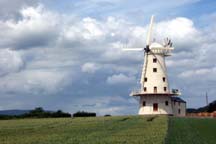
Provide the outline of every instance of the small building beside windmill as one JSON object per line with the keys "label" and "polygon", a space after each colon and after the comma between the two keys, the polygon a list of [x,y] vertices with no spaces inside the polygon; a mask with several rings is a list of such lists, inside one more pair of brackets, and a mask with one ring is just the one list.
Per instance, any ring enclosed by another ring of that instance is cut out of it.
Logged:
{"label": "small building beside windmill", "polygon": [[151,32],[153,20],[153,17],[152,17],[149,30],[147,37],[146,48],[144,49],[145,53],[144,58],[144,63],[142,71],[141,80],[140,82],[141,86],[139,90],[132,91],[131,96],[140,98],[139,99],[139,115],[154,115],[161,114],[179,116],[185,116],[186,112],[186,102],[178,96],[182,95],[178,89],[173,89],[171,90],[169,85],[166,65],[165,62],[165,57],[170,56],[171,56],[171,51],[174,50],[171,40],[167,39],[165,40],[163,44],[158,43],[156,42],[152,42],[151,44]]}

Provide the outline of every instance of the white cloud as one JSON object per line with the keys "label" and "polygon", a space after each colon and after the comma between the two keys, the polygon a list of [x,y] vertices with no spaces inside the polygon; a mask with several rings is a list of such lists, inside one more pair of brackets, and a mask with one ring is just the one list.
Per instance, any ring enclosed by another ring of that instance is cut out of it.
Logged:
{"label": "white cloud", "polygon": [[21,8],[31,6],[36,6],[38,4],[38,0],[13,0],[12,4],[11,1],[5,0],[1,0],[0,3],[0,18],[6,19],[11,18],[16,18],[18,17],[18,13]]}
{"label": "white cloud", "polygon": [[172,67],[170,68],[175,67],[188,67],[193,66],[194,63],[196,63],[196,60],[192,59],[181,59],[179,60],[167,60],[166,63],[167,67]]}
{"label": "white cloud", "polygon": [[57,92],[61,90],[65,87],[64,86],[71,82],[69,78],[69,74],[65,72],[56,70],[47,70],[39,69],[37,70],[31,70],[23,71],[21,72],[8,75],[7,76],[0,79],[0,83],[1,91],[5,93],[15,93],[13,94],[20,93],[24,93],[36,95],[45,94],[52,94]]}
{"label": "white cloud", "polygon": [[56,40],[59,32],[58,29],[59,31],[58,23],[59,25],[59,20],[57,15],[48,11],[46,11],[41,5],[37,7],[29,7],[25,8],[20,11],[22,17],[23,18],[17,21],[11,20],[4,21],[0,21],[0,29],[4,30],[0,33],[0,35],[2,38],[0,41],[0,46],[6,47],[10,47],[20,49],[35,47],[40,46],[45,46],[54,42],[53,40]]}
{"label": "white cloud", "polygon": [[210,69],[204,68],[193,70],[191,70],[185,71],[180,74],[179,73],[179,77],[185,77],[183,78],[191,77],[204,76],[204,78],[208,78],[211,74],[211,76],[215,75],[216,71],[216,67],[212,67],[214,68],[208,68]]}
{"label": "white cloud", "polygon": [[126,84],[135,83],[136,82],[135,77],[132,76],[130,77],[123,74],[119,74],[117,75],[113,75],[107,78],[107,83],[112,85],[113,84]]}
{"label": "white cloud", "polygon": [[72,42],[77,41],[83,43],[85,43],[87,41],[96,40],[100,39],[101,40],[104,38],[106,30],[105,32],[105,30],[102,23],[92,18],[88,17],[84,18],[80,21],[65,25],[62,36],[64,37],[62,38]]}
{"label": "white cloud", "polygon": [[24,65],[24,63],[21,57],[21,56],[18,52],[8,49],[1,49],[0,52],[0,76],[5,75],[12,73],[14,73],[19,72],[19,71]]}
{"label": "white cloud", "polygon": [[182,17],[178,17],[176,18],[171,20],[165,21],[160,22],[155,25],[154,35],[157,40],[162,41],[164,38],[169,37],[173,41],[174,47],[180,48],[184,50],[190,51],[191,49],[196,47],[198,43],[200,43],[202,40],[200,32],[196,29],[193,23],[193,21],[187,18]]}
{"label": "white cloud", "polygon": [[82,72],[90,73],[94,73],[101,68],[100,67],[98,64],[88,62],[88,63],[83,64],[82,67]]}

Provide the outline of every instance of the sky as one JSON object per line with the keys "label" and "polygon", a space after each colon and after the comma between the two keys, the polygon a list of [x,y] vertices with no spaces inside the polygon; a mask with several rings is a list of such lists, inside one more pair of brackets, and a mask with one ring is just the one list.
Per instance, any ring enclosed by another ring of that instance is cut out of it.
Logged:
{"label": "sky", "polygon": [[138,101],[128,95],[132,90],[140,87],[139,83],[143,61],[143,52],[123,52],[121,48],[128,47],[144,47],[148,25],[151,15],[155,15],[155,21],[153,29],[153,38],[160,42],[167,37],[171,38],[175,49],[172,56],[167,58],[166,61],[168,72],[170,87],[180,89],[182,98],[187,101],[187,107],[196,108],[206,105],[205,96],[208,91],[209,102],[216,99],[216,59],[215,55],[216,51],[216,1],[212,0],[167,0],[166,2],[162,0],[154,0],[150,1],[144,0],[78,0],[15,0],[11,1],[5,0],[0,0],[0,110],[13,109],[32,109],[40,106],[48,110],[61,110],[72,113],[82,110],[91,112],[95,112],[99,115],[109,114],[114,115],[120,115],[137,114],[138,110]]}

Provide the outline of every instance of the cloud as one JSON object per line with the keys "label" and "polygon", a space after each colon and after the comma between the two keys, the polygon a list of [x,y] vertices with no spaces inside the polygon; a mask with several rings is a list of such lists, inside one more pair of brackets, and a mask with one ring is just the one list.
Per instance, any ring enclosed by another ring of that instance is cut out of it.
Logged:
{"label": "cloud", "polygon": [[85,63],[82,67],[82,72],[91,73],[95,73],[99,68],[100,70],[100,66],[94,63],[87,62],[89,63]]}
{"label": "cloud", "polygon": [[0,19],[16,18],[20,17],[19,16],[19,10],[25,7],[32,6],[36,6],[38,4],[38,0],[13,0],[12,4],[10,1],[6,0],[1,0],[0,3]]}
{"label": "cloud", "polygon": [[58,16],[55,14],[45,10],[41,4],[40,6],[36,7],[30,7],[24,8],[20,11],[21,17],[22,18],[16,21],[12,20],[0,21],[0,29],[3,30],[0,35],[2,38],[0,41],[0,46],[3,47],[11,47],[17,49],[22,49],[36,47],[42,46],[46,46],[53,43],[50,41],[54,42],[57,38],[59,33],[59,26],[58,28],[59,21]]}
{"label": "cloud", "polygon": [[8,49],[0,49],[0,76],[3,76],[11,73],[15,73],[20,71],[24,66],[24,62],[21,57],[21,56],[18,52]]}
{"label": "cloud", "polygon": [[209,75],[211,78],[214,74],[215,76],[216,71],[216,67],[212,67],[214,68],[208,68],[210,69],[204,68],[193,70],[191,70],[185,71],[180,74],[179,73],[179,77],[185,77],[183,78],[194,77],[200,77],[204,76],[205,78],[209,78]]}
{"label": "cloud", "polygon": [[69,79],[69,74],[66,73],[61,71],[55,70],[50,70],[39,69],[35,70],[28,70],[17,73],[14,73],[1,78],[0,86],[2,90],[0,91],[6,94],[11,94],[15,95],[20,93],[21,94],[40,95],[46,95],[55,93],[61,90],[67,84],[71,82],[71,79]]}
{"label": "cloud", "polygon": [[167,67],[171,67],[172,70],[172,67],[189,67],[193,66],[194,63],[196,63],[196,60],[192,59],[190,59],[184,58],[186,59],[174,60],[167,60],[166,63]]}
{"label": "cloud", "polygon": [[130,77],[123,74],[118,74],[116,75],[117,74],[113,75],[107,78],[107,83],[112,85],[113,84],[125,84],[134,83],[136,81],[135,78],[136,77]]}
{"label": "cloud", "polygon": [[66,25],[63,32],[64,32],[63,35],[65,39],[72,41],[77,41],[82,42],[84,39],[84,41],[93,40],[101,39],[104,35],[104,32],[102,28],[103,28],[102,24],[94,19],[87,17],[88,18],[83,18],[82,21],[75,23],[74,23],[71,25]]}
{"label": "cloud", "polygon": [[103,18],[107,16],[114,15],[117,17],[119,17],[136,21],[142,21],[141,19],[145,18],[147,14],[148,15],[157,14],[161,16],[162,15],[172,15],[177,12],[179,7],[183,7],[192,4],[199,2],[201,0],[181,0],[183,1],[175,0],[168,0],[165,4],[164,2],[160,0],[156,0],[152,3],[146,0],[139,1],[135,1],[113,0],[101,0],[103,1],[95,0],[88,0],[84,1],[79,1],[73,2],[71,8],[72,13],[76,13],[77,14],[81,16],[79,17],[84,17],[89,16]]}
{"label": "cloud", "polygon": [[177,50],[179,51],[182,50],[186,51],[190,51],[194,48],[198,46],[198,44],[202,41],[201,34],[196,28],[193,23],[193,21],[187,18],[181,17],[180,17],[167,21],[163,21],[156,24],[154,32],[154,37],[155,35],[156,40],[162,41],[164,37],[165,38],[167,37],[171,38],[174,44],[174,46],[178,48]]}
{"label": "cloud", "polygon": [[[67,109],[73,112],[75,112],[81,110],[95,112],[98,114],[96,115],[102,116],[106,114],[117,115],[123,115],[128,113],[133,113],[137,111],[137,109],[136,105],[138,102],[132,98],[127,97],[126,99],[124,96],[110,95],[103,95],[105,96],[95,97],[91,97],[90,99],[87,97],[82,98],[74,100],[69,106],[68,104],[66,109]],[[130,109],[128,111],[124,111],[128,108]]]}

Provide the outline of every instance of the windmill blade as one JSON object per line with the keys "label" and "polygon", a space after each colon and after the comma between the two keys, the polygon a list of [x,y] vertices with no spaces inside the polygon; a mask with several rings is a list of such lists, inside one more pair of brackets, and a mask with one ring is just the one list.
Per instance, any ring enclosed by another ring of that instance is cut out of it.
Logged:
{"label": "windmill blade", "polygon": [[153,16],[152,14],[151,19],[149,27],[147,36],[146,41],[146,45],[149,46],[151,41],[152,27],[153,29],[154,14]]}
{"label": "windmill blade", "polygon": [[144,79],[146,76],[147,67],[148,61],[148,53],[145,52],[144,57],[144,62],[142,72],[140,83],[141,85],[141,90],[145,89],[144,88]]}
{"label": "windmill blade", "polygon": [[124,51],[143,51],[143,48],[123,48],[125,49],[121,49]]}

